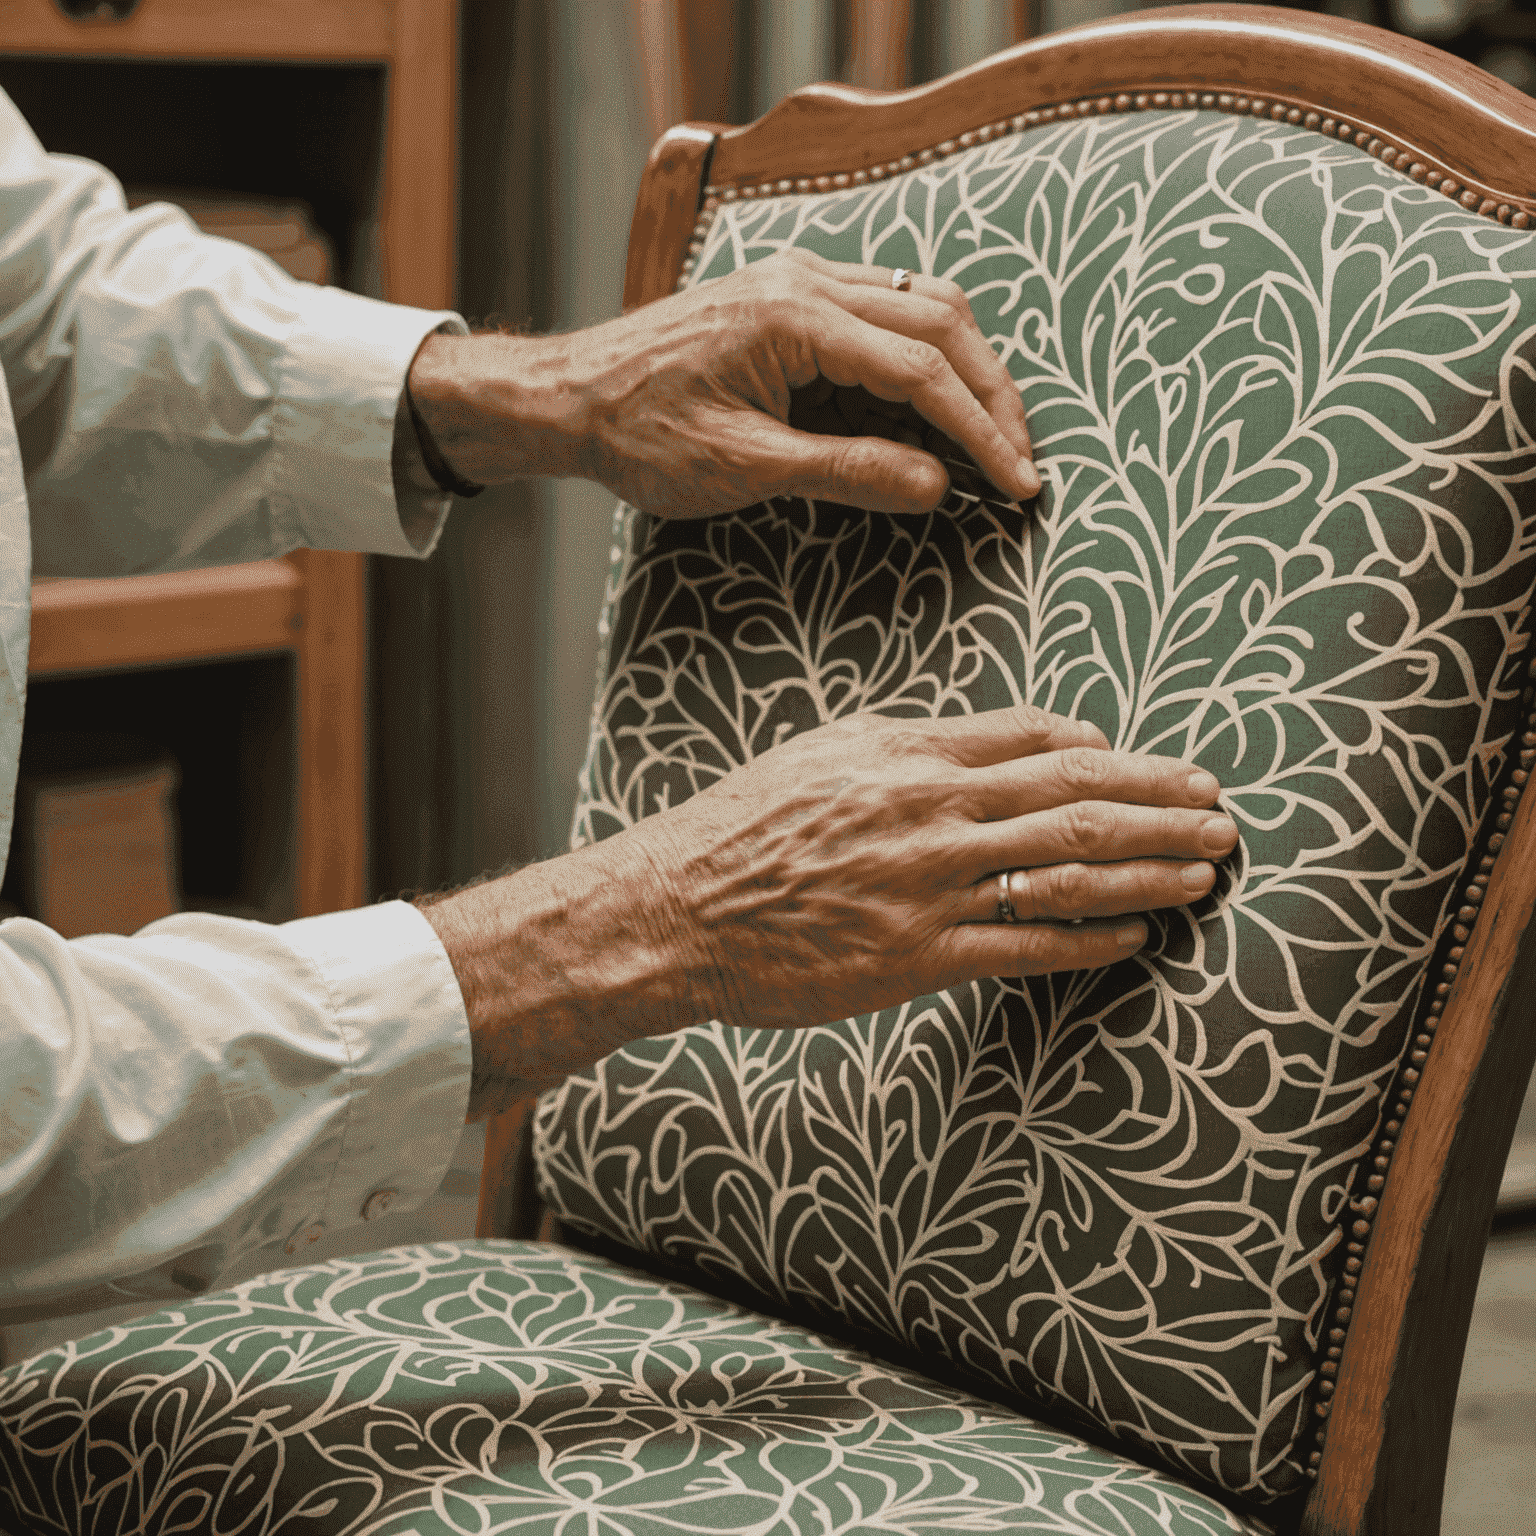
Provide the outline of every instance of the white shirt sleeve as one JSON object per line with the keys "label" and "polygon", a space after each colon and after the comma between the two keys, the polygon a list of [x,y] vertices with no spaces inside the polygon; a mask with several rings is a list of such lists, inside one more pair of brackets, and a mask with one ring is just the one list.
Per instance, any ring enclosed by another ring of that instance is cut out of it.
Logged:
{"label": "white shirt sleeve", "polygon": [[393,305],[292,279],[268,258],[239,243],[203,235],[180,210],[163,203],[128,211],[117,180],[92,162],[44,152],[11,101],[0,91],[0,356],[10,388],[32,513],[33,569],[39,575],[104,576],[259,559],[303,546],[411,556],[429,552],[447,511],[448,497],[396,489],[390,463],[397,411],[410,361],[428,332],[466,329],[455,314]]}
{"label": "white shirt sleeve", "polygon": [[459,985],[436,934],[415,907],[396,902],[275,926],[198,914],[163,919],[130,938],[103,936],[66,942],[40,924],[18,917],[0,926],[0,1323],[131,1300],[173,1298],[204,1290],[228,1266],[258,1248],[270,1249],[273,1268],[301,1261],[305,1248],[323,1233],[421,1202],[441,1183],[462,1131],[470,1082],[470,1051]]}
{"label": "white shirt sleeve", "polygon": [[[242,1256],[270,1250],[273,1267],[297,1261],[319,1233],[421,1202],[440,1184],[462,1131],[471,1071],[468,1027],[455,975],[430,925],[411,907],[398,903],[275,926],[193,914],[167,919],[132,936],[65,940],[28,919],[0,923],[0,1322],[199,1291]],[[435,539],[448,498],[397,493],[391,463],[397,408],[414,350],[431,329],[463,327],[452,314],[400,308],[297,282],[250,248],[205,236],[166,205],[127,212],[117,183],[96,165],[46,153],[0,92],[0,358],[19,430],[24,503],[3,389],[0,401],[0,611],[17,687],[0,698],[0,799],[7,801],[21,726],[28,516],[37,573],[107,576],[272,556],[299,545],[422,555]]]}

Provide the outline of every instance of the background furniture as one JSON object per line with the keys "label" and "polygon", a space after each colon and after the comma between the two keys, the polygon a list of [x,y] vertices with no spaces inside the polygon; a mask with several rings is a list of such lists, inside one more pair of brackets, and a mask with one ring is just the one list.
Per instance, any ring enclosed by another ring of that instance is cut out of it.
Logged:
{"label": "background furniture", "polygon": [[[124,19],[69,20],[51,0],[6,0],[0,8],[0,78],[47,146],[101,161],[129,184],[295,198],[308,203],[337,256],[337,280],[348,288],[424,307],[447,307],[453,300],[457,7],[451,0],[279,0],[228,7],[187,0],[144,0]],[[260,564],[116,580],[40,582],[34,597],[30,717],[118,714],[158,733],[183,763],[182,814],[189,904],[211,901],[276,919],[358,905],[368,897],[368,608],[364,557],[308,551]],[[382,570],[375,578],[396,622],[374,637],[383,664],[405,661],[375,715],[376,807],[397,826],[419,822],[422,741],[418,697],[431,683],[411,674],[411,575]]]}

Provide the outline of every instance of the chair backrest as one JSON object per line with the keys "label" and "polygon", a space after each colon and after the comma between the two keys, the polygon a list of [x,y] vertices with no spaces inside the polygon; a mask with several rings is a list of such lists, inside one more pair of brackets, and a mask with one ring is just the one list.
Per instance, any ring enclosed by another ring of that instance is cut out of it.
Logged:
{"label": "chair backrest", "polygon": [[1191,7],[1117,19],[1027,44],[931,86],[889,95],[815,86],[742,130],[685,125],[654,150],[635,215],[625,302],[642,303],[790,245],[955,277],[1023,388],[1047,488],[1028,517],[965,493],[931,518],[894,520],[788,501],[701,523],[659,523],[624,511],[604,627],[609,640],[575,838],[599,838],[692,791],[782,734],[861,707],[927,714],[1026,700],[1095,719],[1120,746],[1193,755],[1221,778],[1244,843],[1215,898],[1161,920],[1149,952],[1105,973],[979,984],[869,1018],[782,1036],[702,1027],[623,1051],[544,1099],[534,1134],[540,1192],[563,1222],[785,1305],[941,1355],[993,1391],[1013,1390],[1252,1501],[1292,1500],[1310,1532],[1435,1531],[1459,1363],[1497,1182],[1536,1042],[1520,1022],[1536,956],[1523,939],[1536,897],[1536,834],[1522,789],[1536,756],[1536,695],[1524,662],[1536,541],[1536,106],[1469,65],[1367,28],[1258,7]]}

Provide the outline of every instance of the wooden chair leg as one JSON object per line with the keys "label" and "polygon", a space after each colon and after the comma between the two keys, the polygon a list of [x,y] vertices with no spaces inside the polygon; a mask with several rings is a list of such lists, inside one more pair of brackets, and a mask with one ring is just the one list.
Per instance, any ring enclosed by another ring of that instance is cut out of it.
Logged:
{"label": "wooden chair leg", "polygon": [[542,1209],[535,1190],[532,1150],[532,1123],[537,1094],[529,1094],[487,1123],[476,1229],[476,1237],[526,1239],[538,1236]]}

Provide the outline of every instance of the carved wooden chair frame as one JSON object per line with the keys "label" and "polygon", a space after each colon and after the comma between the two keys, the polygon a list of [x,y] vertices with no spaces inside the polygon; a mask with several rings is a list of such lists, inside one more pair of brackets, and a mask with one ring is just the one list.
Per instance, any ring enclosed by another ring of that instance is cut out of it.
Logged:
{"label": "carved wooden chair frame", "polygon": [[[1348,140],[1475,213],[1522,230],[1536,222],[1536,102],[1467,63],[1417,42],[1353,23],[1267,7],[1199,5],[1137,13],[1034,40],[929,85],[888,93],[822,83],[797,90],[752,125],[680,124],[661,137],[649,157],[633,217],[624,295],[626,309],[670,294],[690,269],[713,209],[724,201],[867,184],[985,140],[1062,118],[1185,107],[1267,116]],[[1536,687],[1526,686],[1518,764],[1461,905],[1444,974],[1434,979],[1433,1022],[1414,1039],[1395,1086],[1362,1193],[1345,1214],[1346,1278],[1325,1336],[1324,1380],[1309,1457],[1314,1481],[1296,1517],[1303,1536],[1409,1536],[1438,1532],[1446,1459],[1463,1352],[1502,1167],[1536,1052],[1536,1031],[1523,1023],[1536,976],[1536,814],[1522,788],[1536,760]],[[481,1235],[525,1234],[534,1228],[525,1104],[490,1127],[481,1205]]]}

